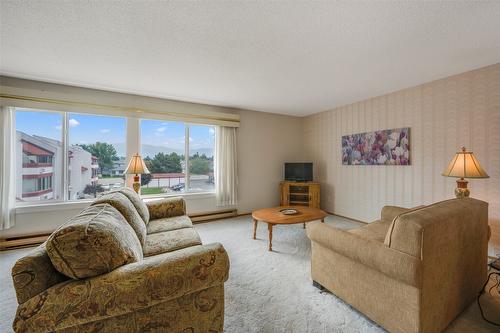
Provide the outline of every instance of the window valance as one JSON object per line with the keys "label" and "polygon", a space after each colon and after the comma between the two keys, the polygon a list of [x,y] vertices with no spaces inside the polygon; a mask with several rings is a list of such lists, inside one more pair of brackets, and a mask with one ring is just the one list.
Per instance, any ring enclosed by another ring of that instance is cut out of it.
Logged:
{"label": "window valance", "polygon": [[0,76],[0,106],[9,106],[86,113],[164,120],[181,121],[191,123],[217,125],[231,127],[239,127],[239,114],[233,109],[222,107],[150,97],[71,86]]}

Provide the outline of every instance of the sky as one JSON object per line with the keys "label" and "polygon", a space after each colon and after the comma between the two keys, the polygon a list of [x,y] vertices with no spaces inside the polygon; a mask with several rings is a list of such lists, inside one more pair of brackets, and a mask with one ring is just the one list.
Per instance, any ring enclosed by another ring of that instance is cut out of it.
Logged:
{"label": "sky", "polygon": [[[184,151],[185,129],[185,124],[181,122],[177,122],[152,120],[141,120],[141,143],[149,145],[165,147],[180,151]],[[189,125],[189,145],[191,154],[197,150],[203,149],[203,151],[208,150],[214,151],[213,150],[215,139],[215,132],[214,127],[203,125]]]}
{"label": "sky", "polygon": [[[126,138],[126,118],[69,113],[68,117],[69,129],[69,144],[91,144],[98,141],[114,144],[120,154],[124,154]],[[185,123],[177,122],[153,120],[141,120],[141,140],[142,144],[169,148],[175,150],[184,151]],[[27,109],[17,109],[16,116],[16,129],[31,135],[37,135],[47,137],[61,141],[63,116],[60,112],[38,112]],[[190,153],[194,152],[198,149],[213,151],[215,134],[213,126],[195,125],[190,125]]]}
{"label": "sky", "polygon": [[54,113],[26,112],[16,112],[16,129],[30,135],[37,135],[42,136],[61,141],[62,137],[62,129],[59,127],[62,122],[62,115],[58,113]]}
{"label": "sky", "polygon": [[[126,133],[126,119],[117,117],[99,116],[69,113],[69,136],[70,144],[85,144],[94,143],[98,141],[112,143],[124,142]],[[18,111],[16,114],[16,128],[30,135],[34,134],[60,140],[62,136],[62,126],[63,118],[62,113],[48,112]]]}

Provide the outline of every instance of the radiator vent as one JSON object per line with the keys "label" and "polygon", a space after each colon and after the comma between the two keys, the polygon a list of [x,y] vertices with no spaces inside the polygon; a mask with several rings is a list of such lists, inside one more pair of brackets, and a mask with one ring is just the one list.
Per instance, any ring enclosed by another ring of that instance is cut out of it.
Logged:
{"label": "radiator vent", "polygon": [[47,239],[50,234],[40,234],[36,235],[24,236],[5,238],[7,239],[0,239],[0,251],[10,250],[18,248],[29,247],[41,244],[42,243],[47,240]]}
{"label": "radiator vent", "polygon": [[192,214],[189,215],[193,223],[200,223],[218,219],[229,218],[238,216],[237,215],[237,211],[238,210],[234,209],[232,210],[228,210],[211,212]]}

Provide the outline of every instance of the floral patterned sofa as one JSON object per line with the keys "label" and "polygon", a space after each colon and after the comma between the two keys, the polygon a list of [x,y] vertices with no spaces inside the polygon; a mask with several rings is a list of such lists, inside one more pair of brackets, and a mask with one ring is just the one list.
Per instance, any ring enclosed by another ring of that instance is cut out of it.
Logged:
{"label": "floral patterned sofa", "polygon": [[181,198],[163,199],[144,203],[136,193],[129,189],[122,189],[104,195],[53,233],[46,242],[16,262],[11,272],[19,304],[13,326],[17,332],[222,332],[224,316],[224,282],[228,279],[229,257],[221,244],[203,245],[189,218],[185,214],[185,201]]}

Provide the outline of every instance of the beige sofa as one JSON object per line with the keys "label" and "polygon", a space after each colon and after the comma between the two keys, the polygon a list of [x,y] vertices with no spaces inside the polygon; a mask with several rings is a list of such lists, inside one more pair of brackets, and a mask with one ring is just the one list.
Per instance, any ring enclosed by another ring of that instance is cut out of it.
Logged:
{"label": "beige sofa", "polygon": [[46,242],[18,261],[12,269],[12,275],[19,305],[13,326],[15,332],[222,332],[224,316],[224,283],[228,277],[229,262],[227,254],[221,244],[203,245],[189,218],[185,214],[185,201],[180,198],[158,200],[144,204],[132,190],[124,189],[103,196],[52,234]]}
{"label": "beige sofa", "polygon": [[450,322],[474,300],[486,279],[487,267],[488,219],[488,203],[468,198],[449,200],[411,210],[387,206],[382,209],[381,220],[356,229],[347,231],[336,229],[321,223],[312,223],[307,231],[312,243],[312,278],[316,286],[324,287],[391,332],[442,332]]}

